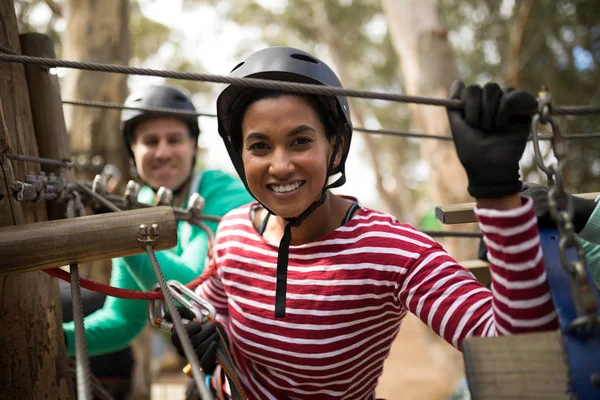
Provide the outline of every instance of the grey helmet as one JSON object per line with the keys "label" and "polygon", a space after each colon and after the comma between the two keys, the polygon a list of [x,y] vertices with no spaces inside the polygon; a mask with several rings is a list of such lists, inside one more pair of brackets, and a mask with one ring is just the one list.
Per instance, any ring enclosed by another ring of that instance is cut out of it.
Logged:
{"label": "grey helmet", "polygon": [[[301,83],[317,84],[334,87],[342,87],[340,80],[327,64],[308,53],[298,49],[289,47],[270,47],[258,51],[249,56],[246,60],[238,64],[230,73],[230,77],[244,78],[245,77]],[[241,95],[250,88],[233,85],[227,85],[220,94],[217,100],[217,113],[219,133],[225,144],[233,164],[241,179],[246,183],[245,175],[239,150],[235,145],[237,139],[233,137],[241,132],[234,132],[234,120],[238,115],[232,116],[232,108]],[[341,172],[344,176],[344,168],[352,136],[352,126],[348,99],[344,96],[322,96],[329,106],[332,120],[340,122],[336,124],[345,140],[343,152],[340,164],[331,174]]]}
{"label": "grey helmet", "polygon": [[[132,93],[126,100],[124,105],[129,107],[152,108],[168,108],[176,110],[189,111],[195,112],[196,110],[188,94],[181,89],[170,85],[155,85],[146,87],[138,91]],[[198,121],[198,117],[194,115],[173,113],[123,109],[121,115],[121,129],[123,137],[128,152],[132,158],[131,145],[133,132],[136,124],[143,119],[160,116],[172,116],[182,120],[188,125],[191,136],[197,139],[200,133]]]}

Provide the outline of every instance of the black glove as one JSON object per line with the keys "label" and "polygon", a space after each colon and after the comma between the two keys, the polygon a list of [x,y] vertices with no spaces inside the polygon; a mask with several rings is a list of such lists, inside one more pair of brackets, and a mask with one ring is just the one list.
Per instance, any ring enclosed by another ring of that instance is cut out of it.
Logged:
{"label": "black glove", "polygon": [[[186,307],[181,306],[177,306],[177,309],[181,318],[185,320],[190,321],[195,320],[196,316],[191,310]],[[173,322],[171,315],[169,311],[167,311],[164,315],[164,319],[169,322]]]}
{"label": "black glove", "polygon": [[[522,190],[521,195],[532,198],[534,203],[534,207],[538,220],[538,226],[541,228],[556,228],[556,224],[551,216],[548,205],[548,187],[533,183],[524,183]],[[578,233],[584,228],[597,205],[595,201],[581,198],[567,193],[567,197],[571,199],[574,209],[573,221],[575,232]]]}
{"label": "black glove", "polygon": [[519,114],[525,111],[529,111],[537,107],[537,102],[534,96],[524,90],[507,89],[503,92],[496,83],[488,83],[482,88],[477,85],[466,86],[460,81],[455,81],[450,88],[449,99],[461,99],[464,103],[464,109],[447,109],[451,130],[458,156],[467,174],[469,183],[468,188],[469,194],[476,198],[498,198],[518,193],[521,187],[519,171],[519,161],[524,151],[530,128],[531,117]]}
{"label": "black glove", "polygon": [[[225,341],[225,346],[229,345],[227,336],[223,327],[220,323],[209,322],[203,325],[198,322],[191,322],[185,325],[186,333],[190,338],[195,353],[199,360],[201,367],[206,374],[212,374],[216,367],[216,353],[221,341],[221,337],[217,331],[218,328]],[[180,356],[185,357],[178,333],[174,331],[171,339],[173,344],[176,348]]]}

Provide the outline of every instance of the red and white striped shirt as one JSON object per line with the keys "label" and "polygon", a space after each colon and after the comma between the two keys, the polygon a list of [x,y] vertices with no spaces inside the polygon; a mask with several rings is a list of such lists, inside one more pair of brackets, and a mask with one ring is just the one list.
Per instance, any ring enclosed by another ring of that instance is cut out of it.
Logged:
{"label": "red and white striped shirt", "polygon": [[413,313],[451,344],[459,349],[464,338],[470,336],[492,336],[556,328],[556,317],[546,282],[536,220],[531,199],[524,199],[522,207],[507,211],[475,209],[489,252],[493,285],[492,292],[481,285],[468,270],[464,269],[431,238],[387,214],[361,207],[349,222],[326,235],[320,241],[290,247],[288,272],[286,318],[274,318],[277,253],[277,246],[267,243],[254,227],[249,216],[251,204],[228,213],[220,224],[216,241],[216,271],[199,289],[199,294],[214,304],[229,331],[232,350],[246,394],[253,399],[294,399],[299,398],[372,399],[386,356],[407,312]]}

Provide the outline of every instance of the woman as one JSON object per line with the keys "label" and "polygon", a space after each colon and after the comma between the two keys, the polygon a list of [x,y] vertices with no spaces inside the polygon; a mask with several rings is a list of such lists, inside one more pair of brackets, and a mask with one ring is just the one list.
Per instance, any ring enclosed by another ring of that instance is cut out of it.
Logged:
{"label": "woman", "polygon": [[[124,110],[121,117],[123,138],[141,181],[145,184],[138,196],[138,202],[152,203],[160,186],[170,189],[174,192],[173,206],[184,207],[192,193],[199,193],[206,201],[204,212],[209,215],[221,216],[252,199],[238,180],[221,171],[208,169],[194,172],[198,137],[200,132],[197,116],[132,110]],[[86,335],[89,355],[104,354],[125,348],[141,332],[147,321],[147,307],[145,301],[107,297],[103,307],[85,318]],[[208,248],[208,238],[206,232],[181,220],[178,224],[178,243],[175,248],[159,252],[156,255],[166,279],[188,283],[202,272]],[[111,285],[118,288],[148,291],[158,282],[147,254],[112,259]],[[129,96],[125,103],[128,107],[149,108],[167,108],[189,112],[195,109],[188,95],[178,88],[165,85],[147,87]],[[73,355],[75,342],[73,322],[63,324],[68,352]],[[215,232],[217,224],[208,222],[208,226]]]}
{"label": "woman", "polygon": [[[240,177],[257,202],[236,209],[224,217],[217,232],[214,273],[197,291],[218,308],[218,322],[202,326],[193,322],[186,327],[206,373],[214,369],[214,353],[220,339],[215,330],[225,328],[245,393],[252,399],[326,398],[372,399],[387,354],[407,312],[412,312],[458,350],[466,337],[508,334],[556,328],[556,317],[546,283],[534,211],[530,199],[521,198],[518,162],[525,148],[530,118],[514,117],[518,109],[534,107],[536,99],[525,91],[503,91],[495,84],[465,87],[459,82],[451,89],[451,97],[463,99],[466,109],[448,111],[457,152],[469,178],[469,192],[478,200],[475,210],[490,251],[493,292],[482,286],[432,239],[386,214],[363,207],[355,197],[333,195],[328,189],[343,183],[352,130],[346,97],[315,96],[227,86],[217,100],[219,131]],[[341,87],[338,78],[325,63],[298,49],[275,47],[258,51],[236,67],[230,76],[281,80]],[[182,354],[178,335],[173,335],[173,343]],[[333,184],[328,183],[333,174],[340,174]]]}

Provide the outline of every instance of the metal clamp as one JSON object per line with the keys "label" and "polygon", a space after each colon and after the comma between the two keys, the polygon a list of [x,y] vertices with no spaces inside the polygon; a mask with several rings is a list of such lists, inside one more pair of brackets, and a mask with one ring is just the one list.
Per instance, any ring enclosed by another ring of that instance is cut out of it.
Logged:
{"label": "metal clamp", "polygon": [[142,224],[139,226],[137,239],[138,243],[142,249],[146,251],[148,246],[154,248],[156,244],[159,239],[160,233],[160,229],[158,224],[152,224],[149,230],[146,224]]}
{"label": "metal clamp", "polygon": [[[203,324],[209,321],[209,317],[214,319],[216,315],[216,310],[213,305],[200,297],[193,291],[178,281],[172,280],[167,282],[174,300],[178,302],[188,310],[194,314],[194,320]],[[165,320],[166,310],[164,300],[152,300],[148,302],[148,319],[152,325],[168,332],[172,334],[174,324]],[[182,320],[185,324],[192,321],[184,319]],[[159,290],[158,284],[153,290]]]}

